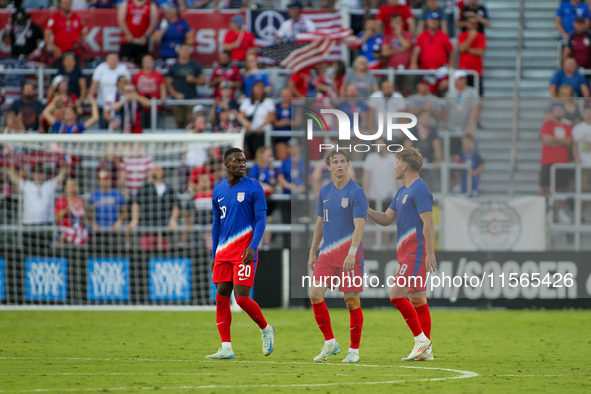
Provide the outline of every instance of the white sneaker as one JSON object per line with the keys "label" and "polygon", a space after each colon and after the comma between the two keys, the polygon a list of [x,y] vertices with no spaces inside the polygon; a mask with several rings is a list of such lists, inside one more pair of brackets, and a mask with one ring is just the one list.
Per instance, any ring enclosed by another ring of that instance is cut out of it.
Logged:
{"label": "white sneaker", "polygon": [[564,224],[572,224],[572,220],[569,216],[564,209],[559,209],[557,212],[557,218],[559,223]]}
{"label": "white sneaker", "polygon": [[269,326],[269,329],[265,332],[262,333],[262,338],[261,338],[263,343],[262,347],[263,353],[266,356],[270,355],[273,352],[274,348],[274,335],[275,331],[273,326]]}
{"label": "white sneaker", "polygon": [[426,350],[431,344],[431,340],[426,340],[428,341],[415,341],[415,345],[413,349],[409,355],[405,358],[402,358],[402,361],[410,361],[414,360],[423,354]]}
{"label": "white sneaker", "polygon": [[314,358],[314,362],[319,363],[328,360],[328,359],[331,355],[335,355],[339,353],[340,353],[340,349],[339,345],[335,341],[335,344],[331,345],[325,344],[322,349],[320,354]]}
{"label": "white sneaker", "polygon": [[434,356],[431,344],[425,351],[424,353],[415,359],[415,361],[434,361]]}
{"label": "white sneaker", "polygon": [[221,346],[216,353],[209,355],[206,356],[207,359],[234,359],[235,357],[232,348],[222,347]]}
{"label": "white sneaker", "polygon": [[346,357],[340,362],[345,363],[357,363],[360,361],[360,357],[359,354],[351,351],[348,351]]}

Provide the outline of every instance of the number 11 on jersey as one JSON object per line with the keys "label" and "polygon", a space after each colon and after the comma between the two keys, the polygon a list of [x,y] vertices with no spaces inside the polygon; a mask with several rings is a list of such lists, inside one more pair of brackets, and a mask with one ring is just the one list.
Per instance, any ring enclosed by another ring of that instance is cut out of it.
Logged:
{"label": "number 11 on jersey", "polygon": [[328,209],[325,209],[323,210],[324,214],[324,222],[329,222],[328,211]]}

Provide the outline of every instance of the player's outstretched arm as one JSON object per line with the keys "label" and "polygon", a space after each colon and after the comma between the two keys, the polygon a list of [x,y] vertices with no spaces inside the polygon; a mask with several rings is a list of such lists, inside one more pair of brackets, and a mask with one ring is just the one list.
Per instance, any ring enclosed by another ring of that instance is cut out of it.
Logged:
{"label": "player's outstretched arm", "polygon": [[354,218],[354,223],[355,229],[352,237],[351,246],[348,254],[344,261],[343,268],[343,272],[349,272],[354,269],[355,261],[355,257],[363,236],[365,225],[366,218]]}
{"label": "player's outstretched arm", "polygon": [[425,239],[426,257],[426,268],[427,272],[433,272],[437,267],[434,250],[434,246],[435,236],[433,214],[431,211],[426,211],[422,213],[421,212],[420,217],[423,222],[423,234]]}
{"label": "player's outstretched arm", "polygon": [[319,216],[316,223],[311,247],[310,251],[308,264],[310,269],[313,271],[317,258],[317,251],[321,241],[323,233],[323,217]]}
{"label": "player's outstretched arm", "polygon": [[390,208],[388,208],[386,212],[379,212],[372,209],[368,207],[368,215],[372,220],[378,224],[383,226],[387,226],[393,223],[396,219],[397,215],[396,211],[395,211]]}

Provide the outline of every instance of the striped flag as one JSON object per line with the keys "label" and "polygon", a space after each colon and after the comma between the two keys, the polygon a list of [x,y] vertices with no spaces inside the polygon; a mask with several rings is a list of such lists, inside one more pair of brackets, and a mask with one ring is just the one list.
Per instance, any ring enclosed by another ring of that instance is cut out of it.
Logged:
{"label": "striped flag", "polygon": [[310,33],[302,33],[294,37],[284,39],[276,42],[273,37],[281,22],[288,19],[287,12],[275,10],[271,11],[251,11],[249,15],[249,30],[253,32],[260,56],[259,61],[269,65],[283,64],[290,57],[287,67],[297,72],[303,68],[312,66],[322,61],[333,61],[342,59],[340,43],[347,43],[347,38],[352,34],[350,30],[342,27],[341,15],[340,11],[328,10],[303,10],[302,14],[312,20],[316,27],[317,31]]}

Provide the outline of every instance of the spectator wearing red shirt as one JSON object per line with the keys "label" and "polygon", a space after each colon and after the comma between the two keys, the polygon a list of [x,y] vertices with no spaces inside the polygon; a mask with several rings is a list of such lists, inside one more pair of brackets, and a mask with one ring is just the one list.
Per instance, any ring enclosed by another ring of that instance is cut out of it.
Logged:
{"label": "spectator wearing red shirt", "polygon": [[388,0],[387,3],[380,7],[376,16],[376,19],[381,20],[384,28],[384,35],[392,34],[392,29],[390,25],[390,19],[395,14],[401,15],[403,20],[403,30],[414,33],[415,29],[415,21],[414,16],[409,6],[405,4],[399,4],[399,0]]}
{"label": "spectator wearing red shirt", "polygon": [[307,95],[310,84],[312,80],[310,69],[306,68],[296,73],[292,73],[288,83],[288,87],[293,97],[304,97]]}
{"label": "spectator wearing red shirt", "polygon": [[[572,144],[572,126],[564,121],[565,111],[564,104],[560,102],[553,103],[552,118],[544,122],[541,128],[540,135],[542,142],[541,162],[540,185],[540,190],[539,195],[544,196],[548,194],[550,183],[550,168],[552,164],[569,163],[569,149]],[[566,191],[570,178],[568,170],[556,170],[556,188],[557,192],[562,193]],[[567,224],[572,222],[566,211],[566,201],[561,199],[558,203],[557,219],[563,224]]]}
{"label": "spectator wearing red shirt", "polygon": [[449,68],[453,68],[455,61],[455,56],[452,45],[447,34],[440,30],[440,15],[437,13],[430,13],[427,18],[427,29],[417,37],[417,42],[412,54],[411,63],[411,69],[426,69],[431,70],[446,66]]}
{"label": "spectator wearing red shirt", "polygon": [[84,41],[86,37],[87,30],[83,20],[76,14],[72,12],[72,0],[60,0],[58,4],[59,11],[49,19],[44,33],[47,46],[51,49],[56,60],[60,59],[65,52],[73,52],[77,54],[81,54],[85,45]]}
{"label": "spectator wearing red shirt", "polygon": [[67,179],[65,186],[65,195],[58,198],[55,205],[55,218],[60,228],[62,233],[60,238],[60,242],[64,242],[76,244],[83,244],[87,242],[89,238],[89,234],[84,225],[86,216],[86,212],[83,199],[78,194],[78,188],[76,180],[72,179]]}
{"label": "spectator wearing red shirt", "polygon": [[387,59],[387,67],[397,69],[401,67],[405,69],[409,68],[412,49],[413,34],[407,31],[403,31],[403,20],[400,14],[394,14],[390,20],[391,34],[385,35],[382,47],[382,56]]}
{"label": "spectator wearing red shirt", "polygon": [[[142,59],[142,69],[132,77],[133,83],[136,87],[138,94],[147,98],[166,101],[167,92],[164,77],[162,74],[154,70],[154,60],[150,54],[145,54]],[[151,128],[151,108],[144,108],[142,115],[142,122],[143,128]]]}
{"label": "spectator wearing red shirt", "polygon": [[242,84],[242,76],[237,65],[232,64],[231,53],[225,50],[219,53],[219,59],[218,64],[212,71],[210,85],[213,89],[213,98],[221,98],[221,92],[220,85],[223,81],[227,81],[231,83],[233,89],[232,98],[235,98],[235,90],[241,88]]}
{"label": "spectator wearing red shirt", "polygon": [[240,15],[236,15],[231,18],[230,25],[230,30],[227,31],[224,38],[223,49],[225,51],[230,51],[232,61],[237,62],[244,62],[248,53],[254,53],[254,49],[256,48],[255,39],[253,33],[245,30],[244,21],[244,16]]}
{"label": "spectator wearing red shirt", "polygon": [[117,22],[121,30],[120,49],[120,57],[124,60],[126,59],[134,61],[136,65],[141,66],[141,60],[143,55],[149,52],[149,41],[152,34],[158,25],[159,17],[158,7],[150,0],[127,0],[120,4],[117,13]]}
{"label": "spectator wearing red shirt", "polygon": [[[480,96],[483,96],[483,58],[487,43],[485,35],[478,31],[478,21],[474,16],[467,19],[467,30],[458,36],[459,50],[460,52],[458,69],[460,69],[477,71],[480,77],[479,86],[478,88]],[[474,75],[468,75],[468,84],[474,87]]]}
{"label": "spectator wearing red shirt", "polygon": [[573,57],[576,61],[579,67],[586,69],[591,69],[591,32],[587,27],[589,22],[586,18],[581,16],[576,18],[574,22],[574,27],[575,31],[570,34],[566,45],[563,50],[563,59],[570,57]]}

